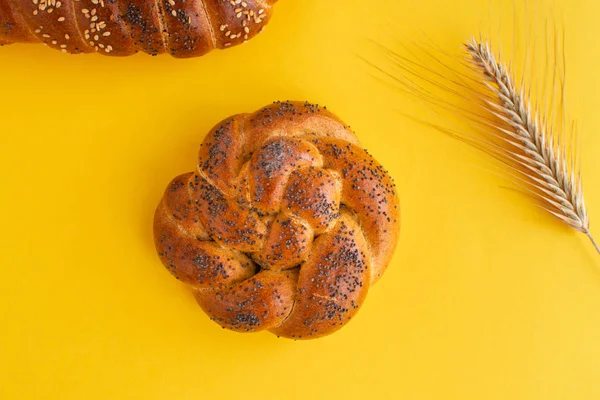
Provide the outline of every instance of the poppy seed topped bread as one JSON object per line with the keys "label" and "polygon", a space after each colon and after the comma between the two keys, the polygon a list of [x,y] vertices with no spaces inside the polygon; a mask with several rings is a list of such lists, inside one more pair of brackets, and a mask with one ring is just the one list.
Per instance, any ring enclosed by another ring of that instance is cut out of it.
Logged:
{"label": "poppy seed topped bread", "polygon": [[242,332],[268,330],[279,336],[298,339],[314,338],[330,334],[345,325],[360,308],[370,288],[383,274],[394,252],[399,232],[399,204],[393,181],[386,171],[360,144],[353,132],[332,113],[316,105],[298,102],[277,102],[252,114],[237,115],[220,122],[206,137],[200,151],[196,170],[179,176],[168,186],[155,214],[154,231],[156,248],[163,263],[174,276],[191,287],[199,304],[212,319],[225,328]]}

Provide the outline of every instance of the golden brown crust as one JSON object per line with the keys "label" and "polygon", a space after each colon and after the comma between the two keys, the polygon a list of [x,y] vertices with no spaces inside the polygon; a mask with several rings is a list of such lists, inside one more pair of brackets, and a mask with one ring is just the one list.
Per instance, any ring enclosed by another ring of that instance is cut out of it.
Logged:
{"label": "golden brown crust", "polygon": [[318,167],[322,165],[322,160],[317,149],[309,143],[295,138],[277,137],[268,141],[252,155],[250,162],[248,187],[250,200],[255,208],[264,213],[275,213],[281,208],[286,186],[291,174],[299,168],[313,166]]}
{"label": "golden brown crust", "polygon": [[284,214],[275,219],[269,226],[269,234],[264,246],[260,251],[252,255],[253,260],[266,269],[275,270],[282,270],[296,267],[306,261],[310,254],[315,233],[311,226],[305,222],[290,215]]}
{"label": "golden brown crust", "polygon": [[328,111],[326,107],[320,107],[309,103],[287,102],[277,102],[259,110],[251,115],[246,116],[244,124],[244,132],[246,147],[244,151],[248,154],[253,153],[256,148],[272,137],[279,136],[295,137],[315,133],[320,136],[336,138],[357,144],[359,141],[349,127],[336,116]]}
{"label": "golden brown crust", "polygon": [[297,270],[279,272],[264,270],[249,279],[215,291],[196,290],[194,294],[198,303],[209,316],[223,327],[233,330],[243,332],[262,330],[272,328],[282,323],[291,313],[295,300],[298,275]]}
{"label": "golden brown crust", "polygon": [[37,41],[36,37],[29,30],[24,24],[15,7],[15,3],[11,1],[0,1],[0,41],[3,44],[9,44],[15,42],[33,42]]}
{"label": "golden brown crust", "polygon": [[307,222],[313,229],[316,236],[333,228],[339,217],[342,184],[337,173],[326,169],[312,167],[296,169],[292,172],[287,183],[282,200],[281,209]]}
{"label": "golden brown crust", "polygon": [[243,43],[260,32],[271,17],[273,1],[251,0],[37,0],[11,0],[0,3],[0,44],[23,42],[42,42],[52,48],[71,54],[97,52],[104,55],[125,56],[141,51],[154,55],[168,53],[175,57],[185,58],[200,56],[216,48],[222,49]]}
{"label": "golden brown crust", "polygon": [[355,213],[367,239],[371,247],[371,253],[374,260],[373,281],[377,281],[382,275],[390,261],[397,243],[399,219],[399,201],[395,191],[395,185],[392,179],[385,169],[363,148],[337,139],[316,137],[309,139],[319,149],[324,159],[324,167],[338,172],[343,178],[343,196],[345,206]]}
{"label": "golden brown crust", "polygon": [[283,324],[270,330],[279,336],[301,339],[306,338],[315,338],[330,334],[344,326],[356,313],[366,297],[370,284],[371,265],[367,254],[368,248],[360,228],[348,212],[338,220],[334,229],[316,238],[310,257],[301,268],[298,283],[298,293],[293,311]]}
{"label": "golden brown crust", "polygon": [[197,171],[174,178],[157,210],[155,222],[156,245],[162,260],[175,276],[196,289],[196,298],[204,310],[223,327],[239,331],[269,330],[277,335],[296,339],[320,337],[331,333],[345,325],[360,308],[370,287],[384,272],[395,248],[399,227],[398,201],[393,181],[382,167],[358,144],[358,140],[345,124],[323,108],[308,103],[278,102],[251,114],[236,115],[217,125],[207,136],[200,150]]}
{"label": "golden brown crust", "polygon": [[183,230],[199,240],[211,240],[210,236],[206,230],[205,226],[201,221],[198,214],[200,211],[199,207],[194,200],[192,193],[194,174],[188,173],[176,177],[170,184],[165,193],[163,200],[165,210],[169,210],[173,219],[177,221],[178,224]]}
{"label": "golden brown crust", "polygon": [[157,209],[154,221],[155,245],[162,262],[175,277],[185,283],[197,288],[216,288],[249,278],[255,273],[255,266],[248,257],[241,253],[224,248],[211,241],[201,241],[189,235],[176,224],[175,220],[171,218],[167,209],[164,204]]}
{"label": "golden brown crust", "polygon": [[266,227],[256,211],[246,205],[242,205],[234,198],[226,196],[213,185],[201,176],[195,174],[190,183],[193,193],[195,203],[198,209],[197,216],[213,239],[225,247],[248,253],[259,251],[263,246],[266,235]]}

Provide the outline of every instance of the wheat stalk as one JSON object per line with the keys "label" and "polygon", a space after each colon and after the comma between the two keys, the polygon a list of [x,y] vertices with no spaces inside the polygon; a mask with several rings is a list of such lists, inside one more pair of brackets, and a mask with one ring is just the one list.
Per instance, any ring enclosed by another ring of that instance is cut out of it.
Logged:
{"label": "wheat stalk", "polygon": [[580,174],[577,166],[575,149],[567,144],[560,134],[555,134],[549,123],[544,123],[527,98],[523,87],[517,87],[507,66],[495,57],[488,42],[481,42],[473,39],[464,46],[470,57],[470,65],[483,77],[485,86],[495,95],[495,99],[483,99],[488,111],[501,122],[492,124],[488,132],[504,142],[505,146],[488,147],[499,160],[522,175],[522,187],[539,202],[542,208],[574,229],[587,235],[600,254],[600,248],[591,235],[589,228],[589,220],[585,205]]}
{"label": "wheat stalk", "polygon": [[[583,194],[578,153],[573,141],[575,135],[571,132],[570,141],[564,125],[564,75],[564,64],[561,72],[555,64],[554,70],[553,85],[559,80],[561,86],[560,101],[562,108],[558,113],[561,123],[553,119],[555,86],[550,94],[542,90],[537,103],[533,106],[529,94],[533,88],[526,86],[524,76],[518,86],[510,67],[495,56],[488,41],[474,39],[464,45],[468,58],[456,65],[456,58],[431,45],[433,52],[419,45],[417,54],[405,47],[406,52],[412,57],[403,56],[384,47],[384,52],[398,69],[392,73],[371,63],[377,70],[399,85],[401,90],[433,106],[432,110],[439,114],[446,125],[453,121],[467,127],[454,129],[428,122],[419,121],[492,156],[503,167],[503,173],[526,194],[536,200],[537,205],[569,226],[587,236],[600,255],[600,248],[590,233],[590,225]],[[557,57],[559,39],[554,37],[554,52]],[[540,86],[544,88],[545,75]],[[448,56],[447,62],[441,57]]]}

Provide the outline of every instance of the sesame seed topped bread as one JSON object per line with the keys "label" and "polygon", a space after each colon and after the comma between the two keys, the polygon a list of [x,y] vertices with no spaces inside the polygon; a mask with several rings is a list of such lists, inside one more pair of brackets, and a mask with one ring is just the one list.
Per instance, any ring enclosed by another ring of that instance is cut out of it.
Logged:
{"label": "sesame seed topped bread", "polygon": [[304,339],[325,336],[341,328],[356,314],[371,287],[384,273],[396,246],[399,230],[399,204],[393,181],[386,171],[359,143],[353,132],[333,114],[317,105],[298,102],[277,102],[252,114],[236,115],[221,122],[209,133],[201,147],[196,170],[176,177],[168,186],[155,214],[154,227],[155,245],[162,262],[175,277],[191,287],[199,304],[212,319],[225,328],[241,332],[267,330],[281,337]]}
{"label": "sesame seed topped bread", "polygon": [[114,56],[127,56],[141,51],[153,55],[168,53],[175,57],[186,58],[200,56],[214,49],[222,49],[243,43],[260,33],[271,17],[272,5],[278,0],[0,0],[0,45],[22,42],[33,43],[41,42],[50,47],[66,53],[97,53]]}

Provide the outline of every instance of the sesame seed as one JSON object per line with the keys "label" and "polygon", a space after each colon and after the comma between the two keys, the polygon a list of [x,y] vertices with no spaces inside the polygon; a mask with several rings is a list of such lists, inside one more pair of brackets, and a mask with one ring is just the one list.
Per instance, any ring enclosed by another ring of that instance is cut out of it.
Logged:
{"label": "sesame seed", "polygon": [[59,19],[58,17],[58,22],[62,22],[65,21],[65,17],[60,17]]}

